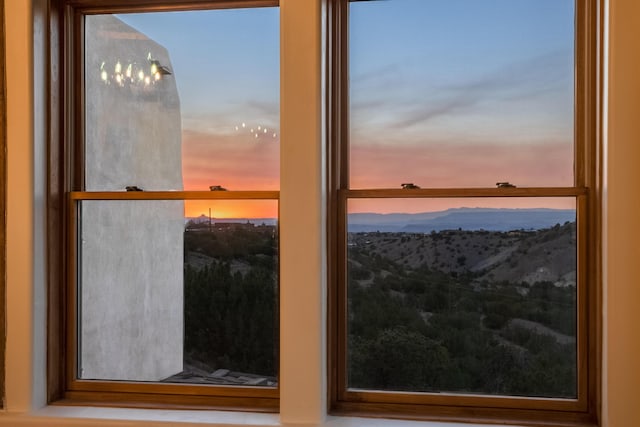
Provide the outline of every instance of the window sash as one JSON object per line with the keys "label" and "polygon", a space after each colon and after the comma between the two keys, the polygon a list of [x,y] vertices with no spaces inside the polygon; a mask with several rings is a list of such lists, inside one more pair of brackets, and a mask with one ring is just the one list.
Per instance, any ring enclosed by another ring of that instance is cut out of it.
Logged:
{"label": "window sash", "polygon": [[[516,409],[520,408],[562,411],[582,411],[586,410],[587,385],[588,323],[586,306],[583,302],[584,297],[588,292],[587,283],[586,254],[588,250],[588,236],[587,217],[588,195],[587,189],[562,188],[554,189],[510,189],[450,189],[388,190],[345,190],[339,192],[339,230],[337,250],[337,280],[339,284],[336,301],[336,322],[339,326],[337,333],[337,370],[336,381],[338,385],[335,407],[338,411],[350,411],[362,404],[372,404],[366,410],[375,412],[385,409],[395,413],[394,404],[409,404],[419,406],[427,405],[431,408],[436,407],[452,407]],[[441,393],[364,390],[348,388],[347,359],[348,324],[347,289],[347,220],[346,207],[349,200],[364,198],[394,199],[405,198],[433,199],[437,198],[524,197],[576,197],[577,243],[576,247],[577,299],[577,329],[576,334],[577,356],[576,365],[577,399],[561,398],[526,397],[506,395],[489,395],[446,392]],[[378,409],[374,405],[382,405]]]}
{"label": "window sash", "polygon": [[171,0],[137,0],[133,5],[131,1],[125,0],[61,0],[83,15],[88,14],[123,13],[131,12],[178,11],[199,10],[251,8],[262,7],[275,7],[279,6],[279,0]]}
{"label": "window sash", "polygon": [[[331,85],[328,90],[331,144],[328,153],[331,165],[328,181],[330,190],[329,202],[331,210],[328,256],[335,261],[331,264],[329,297],[330,359],[330,406],[332,413],[415,419],[487,422],[565,422],[571,424],[592,424],[597,417],[599,349],[599,274],[600,220],[598,214],[600,179],[598,144],[598,94],[600,89],[598,62],[601,32],[598,23],[601,18],[602,6],[600,0],[576,0],[575,75],[574,187],[467,188],[375,189],[350,189],[349,185],[348,14],[348,3],[355,0],[335,0],[330,3],[329,43],[332,54],[328,73]],[[347,203],[350,199],[377,198],[555,197],[576,196],[577,246],[577,399],[477,395],[450,393],[412,393],[348,389],[347,383]]]}
{"label": "window sash", "polygon": [[51,61],[65,70],[60,81],[52,77],[52,116],[56,114],[57,102],[61,108],[60,117],[52,117],[54,140],[60,139],[60,144],[52,143],[50,163],[53,171],[50,175],[51,209],[50,223],[56,228],[49,237],[51,258],[48,339],[48,373],[47,398],[50,403],[62,402],[67,403],[127,407],[226,409],[230,408],[272,413],[278,411],[280,383],[275,387],[228,386],[122,381],[82,380],[76,378],[78,358],[77,279],[77,205],[84,200],[279,200],[280,191],[147,191],[135,192],[113,191],[84,191],[84,116],[84,19],[85,15],[136,12],[157,12],[268,7],[279,7],[279,0],[140,0],[133,4],[128,0],[51,0]]}
{"label": "window sash", "polygon": [[66,304],[66,341],[64,358],[66,362],[66,385],[65,398],[78,402],[104,404],[109,401],[111,405],[124,406],[148,406],[149,404],[166,406],[187,407],[195,406],[204,408],[237,407],[263,412],[276,412],[279,405],[279,384],[275,387],[229,386],[149,382],[97,380],[77,379],[79,351],[78,339],[79,329],[78,311],[72,307],[79,307],[77,276],[79,257],[77,245],[78,239],[78,226],[80,219],[78,207],[82,201],[157,201],[222,200],[226,201],[241,200],[272,200],[279,201],[279,191],[226,191],[222,192],[208,191],[143,191],[137,192],[105,191],[103,192],[69,192],[68,197],[68,246],[67,271],[71,272],[68,278],[66,288],[67,299]]}

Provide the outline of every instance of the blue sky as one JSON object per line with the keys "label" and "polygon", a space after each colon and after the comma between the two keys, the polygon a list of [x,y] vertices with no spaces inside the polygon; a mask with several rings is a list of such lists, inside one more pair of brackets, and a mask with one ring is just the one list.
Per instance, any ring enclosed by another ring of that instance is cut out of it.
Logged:
{"label": "blue sky", "polygon": [[257,8],[252,9],[218,10],[190,12],[123,14],[117,17],[167,48],[170,54],[182,103],[183,115],[189,116],[205,112],[213,112],[227,114],[236,106],[265,103],[278,105],[279,91],[279,12],[277,8]]}
{"label": "blue sky", "polygon": [[351,3],[350,20],[351,183],[352,187],[395,187],[398,180],[433,187],[462,186],[488,186],[497,181],[509,181],[525,186],[573,185],[573,145],[574,3],[569,0],[397,0]]}
{"label": "blue sky", "polygon": [[[413,182],[424,187],[493,186],[496,181],[509,181],[521,186],[573,185],[574,0],[384,0],[350,3],[350,63],[351,187],[395,188],[402,182]],[[279,10],[275,8],[117,15],[121,19],[168,49],[180,96],[183,119],[185,188],[199,189],[207,179],[188,175],[190,170],[203,175],[229,176],[222,184],[233,189],[279,189],[278,167],[279,136],[273,139],[279,128]],[[257,145],[247,129],[267,126],[271,142]]]}

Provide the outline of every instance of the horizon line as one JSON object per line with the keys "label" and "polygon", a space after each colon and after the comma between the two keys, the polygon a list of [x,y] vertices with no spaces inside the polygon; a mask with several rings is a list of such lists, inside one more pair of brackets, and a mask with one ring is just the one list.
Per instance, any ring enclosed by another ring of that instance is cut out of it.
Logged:
{"label": "horizon line", "polygon": [[[491,211],[538,211],[543,210],[547,211],[570,212],[576,212],[576,208],[550,208],[546,207],[526,208],[510,208],[506,207],[502,208],[486,207],[454,207],[440,210],[413,212],[391,212],[385,213],[369,211],[347,213],[347,216],[352,215],[413,215],[428,214],[460,210],[475,210],[479,209]],[[211,216],[211,217],[203,213],[197,216],[184,216],[185,219],[209,218],[213,220],[279,220],[279,217],[260,216],[256,217],[248,216],[219,217]]]}

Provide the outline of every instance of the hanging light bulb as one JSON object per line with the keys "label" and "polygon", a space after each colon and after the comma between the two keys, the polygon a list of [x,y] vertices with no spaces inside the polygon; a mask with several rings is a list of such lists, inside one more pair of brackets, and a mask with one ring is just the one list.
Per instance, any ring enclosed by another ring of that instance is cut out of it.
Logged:
{"label": "hanging light bulb", "polygon": [[101,80],[106,83],[108,82],[108,74],[104,68],[105,64],[105,62],[102,62],[100,68],[101,72],[100,73]]}

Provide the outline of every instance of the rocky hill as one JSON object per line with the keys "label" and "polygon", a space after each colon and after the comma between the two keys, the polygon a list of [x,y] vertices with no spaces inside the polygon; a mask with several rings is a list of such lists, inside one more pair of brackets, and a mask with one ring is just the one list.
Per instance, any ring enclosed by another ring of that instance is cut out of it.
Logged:
{"label": "rocky hill", "polygon": [[354,267],[371,268],[371,278],[380,259],[386,259],[406,270],[413,270],[422,266],[447,273],[459,273],[472,272],[480,281],[522,283],[532,284],[537,282],[548,281],[557,286],[576,286],[576,222],[566,222],[565,224],[534,231],[481,231],[451,230],[427,233],[375,232],[348,233],[349,260]]}

